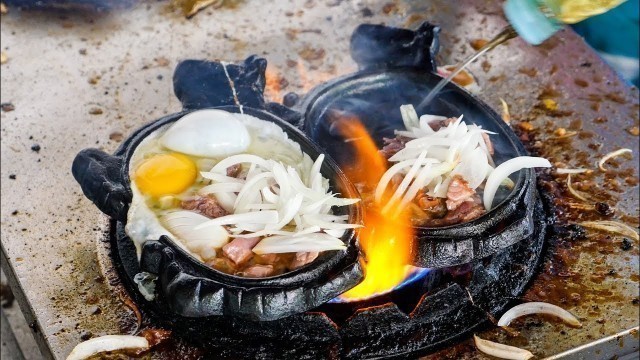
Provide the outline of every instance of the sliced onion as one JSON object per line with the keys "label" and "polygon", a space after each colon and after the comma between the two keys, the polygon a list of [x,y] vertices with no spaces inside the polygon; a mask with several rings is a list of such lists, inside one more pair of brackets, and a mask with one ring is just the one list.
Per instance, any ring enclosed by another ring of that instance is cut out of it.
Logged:
{"label": "sliced onion", "polygon": [[400,110],[402,118],[405,128],[409,129],[412,127],[419,127],[419,119],[415,109],[412,104],[400,105]]}
{"label": "sliced onion", "polygon": [[[279,229],[290,223],[293,219],[293,218],[299,211],[302,205],[303,199],[303,194],[296,194],[293,199],[292,199],[282,206],[281,211],[281,218],[279,222],[272,227],[276,229]],[[267,226],[267,228],[271,228],[271,226]]]}
{"label": "sliced onion", "polygon": [[160,218],[165,225],[167,229],[183,243],[188,247],[191,242],[207,242],[213,248],[220,248],[228,242],[228,232],[223,226],[217,225],[213,225],[209,226],[205,229],[199,227],[209,221],[209,218],[191,211],[174,211],[161,216]]}
{"label": "sliced onion", "polygon": [[244,185],[243,183],[231,182],[225,183],[216,183],[209,185],[205,186],[198,191],[198,193],[203,194],[229,193],[234,193],[238,192],[242,190]]}
{"label": "sliced onion", "polygon": [[401,201],[396,210],[395,215],[399,214],[406,206],[417,194],[420,189],[430,182],[434,177],[440,176],[449,172],[458,164],[456,163],[446,163],[442,164],[435,165],[429,172],[429,169],[423,173],[418,176]]}
{"label": "sliced onion", "polygon": [[259,191],[265,186],[266,186],[269,178],[274,174],[270,172],[265,172],[256,175],[249,180],[245,183],[242,189],[238,194],[234,207],[237,210],[242,208],[248,204],[255,201],[256,195],[259,197],[260,195]]}
{"label": "sliced onion", "polygon": [[309,186],[314,183],[315,178],[317,178],[321,177],[321,168],[324,158],[324,154],[320,154],[314,163],[309,173],[309,174],[307,182],[307,186]]}
{"label": "sliced onion", "polygon": [[400,173],[403,169],[412,165],[415,160],[407,160],[402,162],[395,164],[388,169],[383,175],[379,181],[376,188],[374,195],[375,200],[378,202],[381,200],[384,193],[390,182],[395,175]]}
{"label": "sliced onion", "polygon": [[588,228],[609,232],[618,234],[629,237],[637,241],[640,241],[640,237],[636,229],[635,229],[630,226],[625,224],[618,221],[605,220],[603,221],[586,221],[579,224],[582,226]]}
{"label": "sliced onion", "polygon": [[195,230],[205,229],[206,228],[216,226],[238,224],[244,223],[249,224],[276,224],[278,221],[278,212],[274,210],[268,210],[266,211],[261,211],[238,214],[232,214],[209,220],[195,227]]}
{"label": "sliced onion", "polygon": [[212,180],[218,182],[243,183],[244,183],[245,180],[237,178],[232,177],[214,172],[200,172],[201,176],[206,179]]}
{"label": "sliced onion", "polygon": [[103,352],[134,349],[147,350],[149,347],[149,343],[147,339],[139,336],[121,335],[107,335],[85,341],[77,345],[67,357],[66,360],[83,360]]}
{"label": "sliced onion", "polygon": [[266,203],[262,204],[248,204],[245,208],[248,210],[277,210],[277,208],[276,204],[272,203]]}
{"label": "sliced onion", "polygon": [[567,183],[566,181],[568,191],[576,198],[585,202],[589,202],[591,201],[574,189],[572,185],[571,174],[568,174],[567,179]]}
{"label": "sliced onion", "polygon": [[280,253],[304,252],[315,251],[341,250],[346,248],[345,244],[339,239],[327,234],[321,233],[314,233],[305,235],[289,237],[284,236],[267,237],[260,241],[252,250],[255,254]]}
{"label": "sliced onion", "polygon": [[256,164],[265,168],[269,168],[268,161],[256,155],[248,154],[238,154],[226,158],[217,163],[211,170],[211,172],[217,172],[221,174],[226,174],[226,169],[231,166],[238,164],[245,163]]}
{"label": "sliced onion", "polygon": [[557,168],[556,171],[557,174],[578,174],[585,173],[591,171],[590,169],[580,168],[571,169],[569,168]]}
{"label": "sliced onion", "polygon": [[606,172],[607,170],[604,166],[605,162],[612,158],[628,153],[632,153],[632,150],[627,148],[623,148],[609,153],[604,156],[598,163],[598,168],[602,171]]}
{"label": "sliced onion", "polygon": [[518,360],[527,360],[535,356],[530,352],[524,349],[519,348],[498,343],[482,339],[474,335],[474,342],[478,350],[486,354],[499,358],[503,359]]}
{"label": "sliced onion", "polygon": [[488,178],[485,185],[483,197],[484,206],[487,210],[491,209],[494,198],[500,184],[513,173],[525,168],[544,167],[551,167],[551,163],[546,159],[539,157],[520,156],[506,161],[495,168]]}
{"label": "sliced onion", "polygon": [[359,228],[363,226],[359,224],[337,223],[318,218],[317,216],[311,215],[304,215],[300,218],[307,224],[314,226],[318,226],[324,229],[337,230],[344,230],[348,229]]}
{"label": "sliced onion", "polygon": [[489,165],[487,155],[479,151],[469,151],[459,164],[449,175],[452,177],[457,174],[467,181],[470,188],[475,190],[477,188],[484,182],[488,174],[487,170]]}
{"label": "sliced onion", "polygon": [[511,118],[508,105],[504,99],[500,98],[500,99],[502,106],[502,113],[501,115],[503,120],[508,124],[510,123],[511,119]]}
{"label": "sliced onion", "polygon": [[414,177],[416,176],[422,165],[424,159],[426,158],[427,152],[423,151],[419,156],[405,176],[389,201],[389,203],[395,203],[404,193],[409,186]]}
{"label": "sliced onion", "polygon": [[522,316],[533,314],[544,314],[556,316],[569,325],[575,327],[581,327],[582,325],[577,318],[567,311],[555,305],[543,302],[530,302],[515,306],[502,315],[497,324],[500,327],[508,326],[513,320]]}
{"label": "sliced onion", "polygon": [[445,120],[448,119],[444,116],[432,115],[427,114],[420,116],[419,121],[420,125],[420,129],[427,133],[428,134],[432,134],[435,132],[431,127],[429,124],[430,122],[437,121]]}
{"label": "sliced onion", "polygon": [[410,138],[418,138],[416,137],[420,136],[411,131],[395,130],[394,129],[394,134],[396,135],[405,137]]}

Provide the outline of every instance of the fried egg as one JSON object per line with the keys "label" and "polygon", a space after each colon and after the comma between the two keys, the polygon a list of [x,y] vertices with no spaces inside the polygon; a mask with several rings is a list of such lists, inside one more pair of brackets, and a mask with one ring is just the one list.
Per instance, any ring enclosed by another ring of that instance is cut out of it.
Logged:
{"label": "fried egg", "polygon": [[165,132],[160,141],[163,146],[174,151],[190,155],[202,157],[217,157],[233,155],[246,151],[251,141],[249,133],[244,124],[238,119],[236,114],[220,110],[207,109],[189,113],[176,122]]}

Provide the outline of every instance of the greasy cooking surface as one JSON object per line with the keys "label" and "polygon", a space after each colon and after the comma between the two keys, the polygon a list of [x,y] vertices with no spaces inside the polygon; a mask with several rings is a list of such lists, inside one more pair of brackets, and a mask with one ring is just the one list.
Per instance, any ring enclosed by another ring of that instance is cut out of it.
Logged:
{"label": "greasy cooking surface", "polygon": [[[442,26],[440,63],[452,63],[472,51],[470,41],[490,37],[505,24],[498,3],[464,1],[455,9],[446,1],[321,1],[260,2],[246,0],[234,8],[208,9],[188,21],[166,10],[163,3],[145,2],[131,11],[84,17],[23,13],[11,8],[2,18],[2,44],[10,60],[2,66],[3,102],[11,102],[16,110],[1,113],[2,149],[2,249],[10,264],[29,301],[21,304],[41,339],[46,340],[55,358],[64,358],[82,336],[121,332],[136,319],[109,287],[96,262],[106,260],[101,243],[96,256],[96,244],[107,224],[93,205],[82,196],[69,171],[74,154],[83,147],[94,146],[112,152],[123,138],[140,125],[181,108],[172,93],[170,77],[179,58],[223,58],[238,62],[254,52],[269,59],[269,93],[278,101],[286,91],[304,92],[321,81],[356,70],[347,53],[349,35],[360,22],[384,22],[390,25],[416,27],[424,18]],[[484,92],[479,97],[500,112],[500,97],[509,104],[514,125],[527,119],[540,142],[539,153],[547,157],[560,147],[567,158],[551,156],[569,166],[592,166],[600,156],[621,146],[634,149],[634,160],[617,160],[621,174],[615,175],[622,192],[614,192],[614,183],[603,188],[619,197],[616,216],[625,212],[638,221],[638,138],[626,130],[638,125],[638,91],[623,84],[575,34],[564,30],[540,48],[531,48],[516,38],[470,68]],[[493,331],[480,335],[527,347],[536,354],[549,355],[637,325],[638,311],[638,243],[632,241],[630,249],[619,240],[588,231],[589,238],[561,243],[526,297],[551,301],[571,310],[583,321],[583,329],[575,329],[529,317],[520,338],[510,339]],[[564,145],[548,140],[557,127],[578,128],[581,120],[581,132]],[[469,341],[433,357],[478,357]],[[557,110],[544,109],[544,98],[556,101]],[[569,216],[595,217],[587,211],[568,211]],[[598,172],[595,181],[604,184]]]}

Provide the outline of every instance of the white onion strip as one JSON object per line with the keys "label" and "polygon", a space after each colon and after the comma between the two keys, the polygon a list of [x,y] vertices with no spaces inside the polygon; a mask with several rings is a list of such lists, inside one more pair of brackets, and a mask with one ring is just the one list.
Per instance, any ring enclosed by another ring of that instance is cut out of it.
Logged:
{"label": "white onion strip", "polygon": [[218,182],[244,183],[244,180],[237,178],[232,177],[214,172],[200,172],[201,176],[206,179],[212,180]]}
{"label": "white onion strip", "polygon": [[569,312],[555,305],[543,302],[530,302],[515,306],[502,315],[497,324],[500,327],[508,326],[513,320],[522,316],[533,314],[544,314],[556,316],[562,320],[567,324],[574,327],[581,327],[582,325],[578,319]]}
{"label": "white onion strip", "polygon": [[324,233],[314,233],[295,236],[275,236],[264,238],[253,248],[253,252],[257,254],[280,253],[287,253],[303,251],[305,252],[314,251],[340,250],[346,248],[345,244],[340,239]]}
{"label": "white onion strip", "polygon": [[640,241],[640,237],[637,230],[626,224],[617,221],[605,220],[603,221],[586,221],[579,224],[582,226],[588,228],[614,233],[629,237],[637,241]]}
{"label": "white onion strip", "polygon": [[548,168],[552,166],[548,160],[540,157],[521,156],[506,161],[495,168],[494,170],[489,176],[486,182],[483,197],[483,202],[486,209],[491,210],[495,195],[501,183],[513,173],[525,168],[544,167]]}
{"label": "white onion strip", "polygon": [[519,348],[485,340],[478,337],[474,334],[474,342],[478,350],[486,354],[497,357],[497,358],[515,360],[527,360],[535,356],[530,352],[524,349]]}
{"label": "white onion strip", "polygon": [[211,170],[211,172],[217,172],[222,174],[226,174],[226,169],[231,166],[238,164],[245,163],[256,164],[263,167],[268,168],[268,162],[264,159],[256,155],[248,154],[238,154],[226,158],[217,163]]}
{"label": "white onion strip", "polygon": [[567,179],[567,183],[566,181],[568,191],[575,197],[578,199],[588,203],[591,201],[588,199],[573,188],[572,183],[571,174],[568,174]]}
{"label": "white onion strip", "polygon": [[598,167],[601,171],[606,172],[607,170],[604,166],[605,163],[612,158],[628,153],[632,153],[632,150],[627,148],[623,148],[609,153],[604,156],[603,157],[598,163]]}
{"label": "white onion strip", "polygon": [[145,350],[149,348],[149,343],[147,339],[139,336],[123,335],[107,335],[85,341],[77,345],[67,357],[66,360],[83,360],[103,352],[136,349]]}
{"label": "white onion strip", "polygon": [[567,168],[557,168],[556,171],[557,174],[577,174],[586,173],[590,171],[590,169],[582,168],[573,168],[575,169]]}
{"label": "white onion strip", "polygon": [[195,230],[199,230],[205,228],[218,225],[228,225],[244,223],[251,224],[276,224],[278,221],[278,212],[274,210],[267,210],[265,211],[261,211],[236,214],[232,214],[209,220],[195,227]]}

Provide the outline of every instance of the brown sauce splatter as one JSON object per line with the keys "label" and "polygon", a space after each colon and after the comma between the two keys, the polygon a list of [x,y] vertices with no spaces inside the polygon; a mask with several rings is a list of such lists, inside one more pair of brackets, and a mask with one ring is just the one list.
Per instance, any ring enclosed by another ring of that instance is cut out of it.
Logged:
{"label": "brown sauce splatter", "polygon": [[526,75],[530,77],[535,77],[537,74],[537,70],[534,68],[530,68],[522,67],[518,69],[518,72]]}

